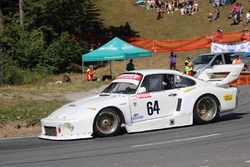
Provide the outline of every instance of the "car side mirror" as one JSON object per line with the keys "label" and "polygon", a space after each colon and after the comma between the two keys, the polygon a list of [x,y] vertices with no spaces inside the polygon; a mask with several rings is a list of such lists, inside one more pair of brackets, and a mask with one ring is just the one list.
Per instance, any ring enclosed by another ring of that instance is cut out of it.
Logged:
{"label": "car side mirror", "polygon": [[138,94],[146,93],[146,88],[144,87],[140,87],[138,91]]}

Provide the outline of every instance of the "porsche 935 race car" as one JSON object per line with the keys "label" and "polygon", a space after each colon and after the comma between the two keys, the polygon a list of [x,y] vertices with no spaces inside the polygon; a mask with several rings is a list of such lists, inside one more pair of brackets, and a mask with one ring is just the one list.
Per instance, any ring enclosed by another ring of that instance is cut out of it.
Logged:
{"label": "porsche 935 race car", "polygon": [[236,65],[221,65],[212,69],[208,69],[203,72],[200,78],[195,78],[173,70],[153,69],[155,70],[141,70],[122,73],[107,86],[101,93],[88,98],[82,99],[65,105],[55,111],[46,118],[41,119],[42,134],[38,137],[45,139],[58,140],[68,140],[84,138],[90,138],[94,136],[102,137],[113,136],[118,134],[122,127],[129,133],[146,131],[167,128],[191,125],[194,123],[201,124],[211,123],[217,120],[223,112],[235,109],[238,95],[238,88],[226,86],[228,83],[238,78],[241,70],[244,66]]}

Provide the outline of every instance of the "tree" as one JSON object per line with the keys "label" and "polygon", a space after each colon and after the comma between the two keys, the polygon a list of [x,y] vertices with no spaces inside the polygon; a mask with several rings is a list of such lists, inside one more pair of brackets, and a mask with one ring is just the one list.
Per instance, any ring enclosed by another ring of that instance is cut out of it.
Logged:
{"label": "tree", "polygon": [[59,35],[64,32],[68,32],[71,35],[78,33],[89,24],[87,24],[88,18],[87,20],[89,7],[91,4],[91,0],[59,0],[61,1],[48,0],[44,1],[40,0],[39,1],[35,0],[30,0],[25,3],[25,10],[27,21],[29,25],[29,30],[34,29],[42,29],[47,37],[52,40],[55,36],[50,37],[50,35],[56,35],[51,32],[53,32]]}
{"label": "tree", "polygon": [[0,35],[2,33],[3,29],[3,20],[2,7],[2,1],[0,1]]}
{"label": "tree", "polygon": [[90,17],[92,8],[92,0],[62,0],[58,1],[50,0],[5,0],[1,0],[0,7],[0,26],[3,25],[0,35],[1,52],[8,60],[13,62],[13,66],[16,66],[21,69],[34,69],[42,67],[47,68],[56,73],[73,70],[74,64],[81,64],[81,56],[87,49],[87,44],[82,41],[75,41],[74,36],[79,33],[88,28],[90,24],[93,24],[93,17]]}
{"label": "tree", "polygon": [[68,34],[64,33],[60,37],[56,39],[50,44],[45,53],[42,57],[41,60],[40,65],[48,68],[53,73],[60,73],[72,71],[73,69],[74,64],[77,63],[81,62],[80,56],[82,53],[82,49],[79,44],[79,43],[74,40],[72,40]]}
{"label": "tree", "polygon": [[19,10],[20,20],[20,24],[21,28],[23,28],[24,20],[23,22],[24,18],[23,5],[23,0],[19,0]]}

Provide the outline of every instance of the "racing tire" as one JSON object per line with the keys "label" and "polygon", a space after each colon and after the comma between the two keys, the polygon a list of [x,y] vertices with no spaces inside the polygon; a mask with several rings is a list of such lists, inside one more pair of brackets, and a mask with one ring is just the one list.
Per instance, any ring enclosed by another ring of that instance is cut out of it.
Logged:
{"label": "racing tire", "polygon": [[214,122],[219,118],[220,108],[218,100],[213,96],[211,95],[203,95],[205,96],[201,96],[196,102],[194,106],[193,115],[194,123],[199,124],[205,124],[209,123]]}
{"label": "racing tire", "polygon": [[120,115],[114,109],[110,108],[106,108],[106,109],[101,110],[98,114],[95,119],[94,126],[94,130],[95,136],[100,137],[105,137],[114,136],[118,134],[121,129],[121,125],[122,123]]}

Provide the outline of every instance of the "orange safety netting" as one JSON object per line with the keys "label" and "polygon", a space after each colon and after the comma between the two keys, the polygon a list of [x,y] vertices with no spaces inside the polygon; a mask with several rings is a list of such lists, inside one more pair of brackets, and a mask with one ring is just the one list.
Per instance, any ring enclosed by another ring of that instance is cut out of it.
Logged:
{"label": "orange safety netting", "polygon": [[[124,40],[132,44],[133,45],[155,52],[167,52],[171,50],[178,51],[187,51],[205,48],[210,48],[212,42],[217,43],[232,43],[245,42],[250,41],[250,32],[248,31],[240,31],[242,32],[224,33],[217,32],[204,36],[198,37],[180,40],[154,40],[145,38],[131,37],[120,37]],[[88,32],[78,35],[75,38],[84,40],[92,44],[94,44],[98,45],[103,44],[107,42],[113,38],[113,36],[104,36],[95,34]]]}
{"label": "orange safety netting", "polygon": [[242,85],[250,85],[250,71],[248,72],[242,72],[240,75],[239,79],[235,81],[230,83],[231,86]]}
{"label": "orange safety netting", "polygon": [[155,52],[167,52],[171,50],[171,49],[175,51],[185,51],[198,49],[207,48],[211,47],[211,42],[218,43],[230,43],[245,42],[250,41],[250,32],[246,31],[241,31],[243,32],[227,33],[222,33],[216,32],[205,37],[199,37],[181,40],[155,40],[139,38],[129,38],[127,41],[133,45]]}

